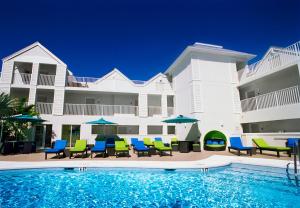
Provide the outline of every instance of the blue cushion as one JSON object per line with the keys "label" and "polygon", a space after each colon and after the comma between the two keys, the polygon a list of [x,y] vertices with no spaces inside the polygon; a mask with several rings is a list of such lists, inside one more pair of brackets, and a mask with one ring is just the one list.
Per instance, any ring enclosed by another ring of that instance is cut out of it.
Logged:
{"label": "blue cushion", "polygon": [[212,141],[212,145],[218,145],[220,143],[217,141]]}
{"label": "blue cushion", "polygon": [[48,153],[59,153],[63,151],[63,149],[49,149],[44,152]]}
{"label": "blue cushion", "polygon": [[147,151],[150,149],[146,146],[145,146],[143,141],[138,141],[135,146],[134,145],[135,150],[140,151]]}
{"label": "blue cushion", "polygon": [[157,137],[153,140],[158,141],[162,141],[162,138],[161,137]]}
{"label": "blue cushion", "polygon": [[222,140],[220,141],[219,142],[220,145],[224,145],[226,143]]}
{"label": "blue cushion", "polygon": [[213,141],[211,140],[207,140],[206,144],[211,145],[213,144]]}
{"label": "blue cushion", "polygon": [[131,138],[131,145],[134,146],[136,146],[134,145],[138,142],[138,138]]}
{"label": "blue cushion", "polygon": [[49,149],[44,152],[49,153],[59,153],[63,151],[64,151],[65,148],[67,144],[67,141],[65,140],[56,140],[54,146],[54,148],[53,149]]}
{"label": "blue cushion", "polygon": [[296,146],[298,141],[300,141],[300,139],[296,138],[288,138],[287,143],[287,147],[292,147]]}
{"label": "blue cushion", "polygon": [[242,150],[249,150],[253,148],[251,147],[244,147],[241,141],[241,138],[239,137],[230,137],[230,142],[231,148]]}
{"label": "blue cushion", "polygon": [[96,141],[95,146],[90,150],[93,151],[105,151],[106,147],[106,142],[104,141]]}

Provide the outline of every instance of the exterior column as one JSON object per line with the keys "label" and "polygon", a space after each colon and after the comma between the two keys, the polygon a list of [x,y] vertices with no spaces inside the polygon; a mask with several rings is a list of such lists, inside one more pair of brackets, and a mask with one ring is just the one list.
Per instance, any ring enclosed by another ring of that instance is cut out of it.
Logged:
{"label": "exterior column", "polygon": [[161,103],[162,113],[162,117],[168,117],[168,113],[167,100],[167,95],[163,94],[161,96]]}
{"label": "exterior column", "polygon": [[0,93],[4,92],[2,93],[10,94],[10,89],[12,82],[14,70],[13,68],[14,62],[12,61],[7,61],[3,63],[2,67],[0,83]]}
{"label": "exterior column", "polygon": [[29,91],[28,104],[30,105],[34,105],[36,102],[36,96],[37,90],[36,86],[32,86],[34,87],[31,87]]}
{"label": "exterior column", "polygon": [[64,88],[55,88],[54,95],[53,111],[53,115],[63,115],[64,107],[64,102],[65,92]]}
{"label": "exterior column", "polygon": [[148,96],[147,94],[139,93],[138,101],[139,107],[139,117],[147,117],[148,115]]}
{"label": "exterior column", "polygon": [[31,78],[31,80],[30,85],[35,86],[37,86],[38,81],[39,67],[39,63],[33,63]]}

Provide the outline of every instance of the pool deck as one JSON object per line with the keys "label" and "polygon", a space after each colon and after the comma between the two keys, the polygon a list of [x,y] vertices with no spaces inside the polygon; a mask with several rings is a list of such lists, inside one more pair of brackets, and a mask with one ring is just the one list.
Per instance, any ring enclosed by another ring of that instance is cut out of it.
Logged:
{"label": "pool deck", "polygon": [[169,169],[192,168],[197,168],[201,169],[225,166],[234,163],[265,166],[284,168],[286,168],[287,163],[292,161],[292,158],[283,154],[282,157],[278,158],[271,153],[262,155],[258,154],[252,156],[252,157],[244,155],[240,156],[225,151],[217,152],[204,151],[202,152],[180,153],[174,152],[173,156],[165,156],[161,157],[157,155],[149,157],[138,157],[131,152],[131,158],[123,157],[117,158],[113,156],[105,158],[99,157],[93,158],[87,157],[83,159],[81,157],[71,159],[67,158],[58,159],[52,155],[48,155],[48,160],[44,160],[44,153],[23,154],[0,156],[0,170],[37,168],[79,168],[83,167],[90,168],[96,167],[109,168],[156,168]]}

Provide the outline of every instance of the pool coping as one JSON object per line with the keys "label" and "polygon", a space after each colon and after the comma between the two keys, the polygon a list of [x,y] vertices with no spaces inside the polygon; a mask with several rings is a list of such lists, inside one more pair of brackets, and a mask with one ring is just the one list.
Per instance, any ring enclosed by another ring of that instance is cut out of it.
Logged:
{"label": "pool coping", "polygon": [[226,156],[214,155],[205,159],[193,161],[128,161],[124,160],[120,161],[107,161],[91,160],[87,161],[81,160],[55,161],[38,161],[34,162],[0,161],[0,170],[32,169],[49,168],[114,168],[147,168],[170,169],[206,169],[225,166],[235,163],[250,165],[265,166],[269,167],[286,168],[287,164],[292,161],[273,159],[253,158],[233,156]]}

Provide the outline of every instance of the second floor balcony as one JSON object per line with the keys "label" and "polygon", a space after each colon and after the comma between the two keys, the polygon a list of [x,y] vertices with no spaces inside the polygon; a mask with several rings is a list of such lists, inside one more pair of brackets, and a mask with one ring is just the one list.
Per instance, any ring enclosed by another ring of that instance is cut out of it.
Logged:
{"label": "second floor balcony", "polygon": [[283,106],[300,103],[299,85],[295,86],[272,92],[245,99],[241,101],[242,111],[244,112],[261,110],[262,109],[272,108],[276,107]]}
{"label": "second floor balcony", "polygon": [[131,115],[138,116],[138,106],[126,105],[112,105],[92,104],[76,104],[66,103],[64,106],[64,114],[67,115],[97,115],[110,116],[118,114],[127,114]]}
{"label": "second floor balcony", "polygon": [[38,102],[35,104],[36,110],[39,114],[52,114],[53,107],[53,103],[46,103],[42,102]]}
{"label": "second floor balcony", "polygon": [[29,85],[31,82],[31,73],[21,73],[17,72],[19,73],[14,73],[13,78],[13,84],[22,85]]}
{"label": "second floor balcony", "polygon": [[38,85],[50,86],[54,86],[55,82],[55,75],[39,74],[38,77]]}

